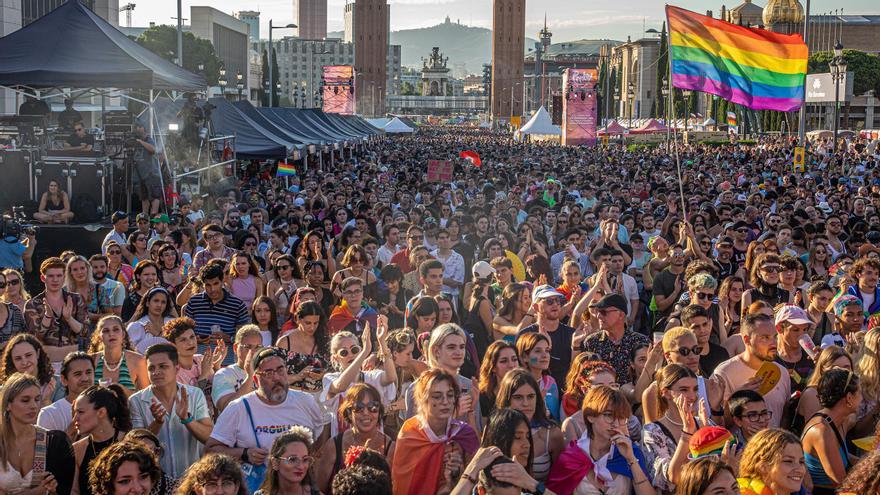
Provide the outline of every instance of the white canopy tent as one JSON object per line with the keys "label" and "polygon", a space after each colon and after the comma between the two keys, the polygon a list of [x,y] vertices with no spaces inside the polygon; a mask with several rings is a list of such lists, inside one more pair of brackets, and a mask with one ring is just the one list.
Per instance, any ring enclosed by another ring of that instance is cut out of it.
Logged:
{"label": "white canopy tent", "polygon": [[381,117],[378,118],[365,119],[369,124],[378,129],[383,129],[392,119],[385,117]]}
{"label": "white canopy tent", "polygon": [[557,138],[561,136],[561,130],[559,126],[553,125],[551,117],[545,108],[541,106],[524,126],[517,131],[518,136],[522,137],[527,135],[532,136],[538,139]]}
{"label": "white canopy tent", "polygon": [[386,133],[413,133],[414,129],[406,124],[397,117],[395,117],[385,125],[384,129]]}

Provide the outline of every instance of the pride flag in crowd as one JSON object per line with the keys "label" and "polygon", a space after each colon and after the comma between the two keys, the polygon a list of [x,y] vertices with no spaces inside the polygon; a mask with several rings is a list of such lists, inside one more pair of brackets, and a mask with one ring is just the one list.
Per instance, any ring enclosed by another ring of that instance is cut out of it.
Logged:
{"label": "pride flag in crowd", "polygon": [[736,126],[737,124],[737,118],[736,113],[732,111],[728,111],[727,114],[727,121],[728,125],[732,126]]}
{"label": "pride flag in crowd", "polygon": [[276,176],[296,176],[297,172],[295,166],[286,162],[279,162],[277,168]]}
{"label": "pride flag in crowd", "polygon": [[808,49],[800,34],[787,35],[775,33],[762,29],[739,26],[673,6],[666,6],[669,28],[669,42],[672,82],[675,87],[714,94],[753,110],[791,111],[799,108],[803,100],[803,88],[807,69]]}

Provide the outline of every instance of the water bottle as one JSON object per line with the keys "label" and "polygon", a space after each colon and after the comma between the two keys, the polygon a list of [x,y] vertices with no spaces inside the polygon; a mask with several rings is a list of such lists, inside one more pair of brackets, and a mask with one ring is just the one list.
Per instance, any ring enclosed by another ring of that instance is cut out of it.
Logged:
{"label": "water bottle", "polygon": [[802,349],[807,353],[811,360],[815,361],[817,359],[818,353],[815,345],[810,336],[806,334],[802,334],[799,339],[798,342]]}

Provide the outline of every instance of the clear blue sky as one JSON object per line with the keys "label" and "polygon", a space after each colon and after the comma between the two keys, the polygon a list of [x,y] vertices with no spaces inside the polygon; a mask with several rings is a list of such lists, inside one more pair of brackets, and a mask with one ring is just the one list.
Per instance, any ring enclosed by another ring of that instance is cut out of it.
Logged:
{"label": "clear blue sky", "polygon": [[[664,15],[664,2],[657,0],[527,0],[527,36],[534,37],[542,24],[545,11],[556,42],[587,38],[607,38],[625,40],[628,35],[636,37],[642,33],[642,26],[660,28]],[[491,28],[491,0],[390,0],[392,30],[423,27],[441,23],[447,15],[464,24]],[[209,5],[227,12],[252,9],[262,11],[262,36],[267,37],[268,20],[272,18],[277,23],[289,23],[292,19],[292,0],[183,0],[184,18],[188,17],[189,5]],[[176,0],[157,0],[141,1],[133,0],[137,5],[133,14],[133,25],[142,26],[151,21],[158,23],[175,23],[171,18],[176,15]],[[880,14],[880,4],[875,0],[812,0],[812,13],[822,13],[842,8],[845,14]],[[328,0],[328,26],[331,31],[342,30],[345,0]],[[711,9],[717,17],[723,1],[677,0],[673,4],[703,13]],[[728,0],[727,9],[738,5],[742,0]],[[762,7],[768,0],[753,0]],[[124,26],[125,16],[120,14],[120,21]],[[128,0],[120,0],[121,5]]]}

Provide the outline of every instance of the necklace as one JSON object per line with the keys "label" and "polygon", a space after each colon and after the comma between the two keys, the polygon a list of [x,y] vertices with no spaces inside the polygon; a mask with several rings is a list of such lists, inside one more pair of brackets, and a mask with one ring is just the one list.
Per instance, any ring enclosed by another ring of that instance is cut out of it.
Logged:
{"label": "necklace", "polygon": [[116,366],[111,366],[109,362],[106,359],[106,354],[103,354],[102,357],[103,358],[105,371],[114,372],[118,371],[120,368],[125,355],[114,365]]}
{"label": "necklace", "polygon": [[678,422],[669,417],[668,413],[664,415],[663,418],[667,419],[670,423],[676,426],[682,427],[683,426],[683,422]]}

